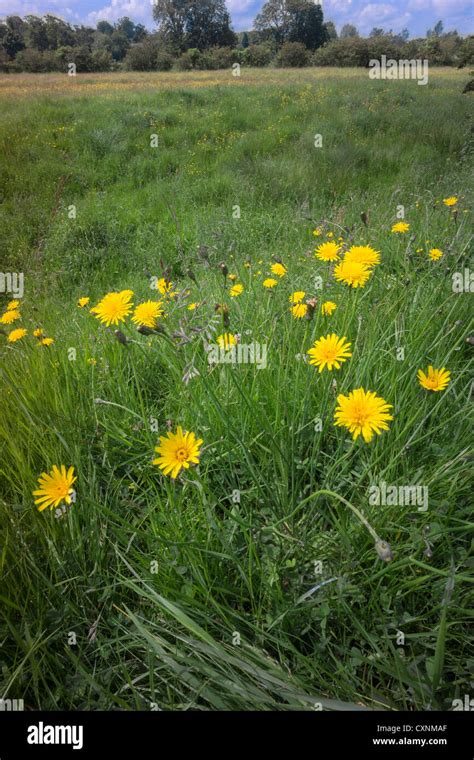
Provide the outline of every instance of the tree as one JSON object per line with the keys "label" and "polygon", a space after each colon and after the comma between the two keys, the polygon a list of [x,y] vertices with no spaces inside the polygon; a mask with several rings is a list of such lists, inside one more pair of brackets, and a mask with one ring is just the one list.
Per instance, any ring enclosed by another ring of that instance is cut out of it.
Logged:
{"label": "tree", "polygon": [[323,13],[320,5],[312,0],[267,0],[262,9],[255,19],[255,28],[263,38],[272,39],[279,46],[286,42],[300,42],[313,51],[325,42],[328,38],[325,26],[323,22]]}
{"label": "tree", "polygon": [[106,35],[111,36],[114,30],[114,28],[108,21],[102,20],[97,23],[97,31],[101,33]]}
{"label": "tree", "polygon": [[247,49],[249,46],[249,37],[248,32],[243,32],[241,43],[242,48]]}
{"label": "tree", "polygon": [[158,23],[160,32],[163,39],[182,50],[185,48],[184,40],[186,19],[189,4],[189,0],[155,0],[153,7],[153,18]]}
{"label": "tree", "polygon": [[337,31],[335,25],[332,21],[327,21],[324,25],[326,32],[326,34],[328,41],[336,40],[338,37]]}
{"label": "tree", "polygon": [[350,24],[346,24],[342,27],[340,35],[341,39],[352,37],[358,37],[359,35],[357,28],[354,25]]}
{"label": "tree", "polygon": [[236,42],[236,36],[230,26],[230,17],[224,0],[196,0],[188,4],[185,23],[185,43],[187,48],[196,48],[200,50],[204,50],[214,46],[234,46]]}
{"label": "tree", "polygon": [[376,37],[383,36],[385,33],[383,28],[374,27],[371,31],[369,35],[369,37]]}
{"label": "tree", "polygon": [[19,16],[8,16],[5,21],[0,27],[1,32],[0,36],[1,42],[1,46],[9,58],[14,58],[18,52],[26,47],[25,38],[26,24]]}
{"label": "tree", "polygon": [[25,17],[27,25],[25,37],[26,46],[41,51],[48,49],[48,41],[45,22],[41,18],[31,15]]}
{"label": "tree", "polygon": [[126,36],[129,41],[133,40],[135,32],[135,25],[133,21],[128,17],[122,17],[116,22],[115,26],[115,30],[122,33]]}

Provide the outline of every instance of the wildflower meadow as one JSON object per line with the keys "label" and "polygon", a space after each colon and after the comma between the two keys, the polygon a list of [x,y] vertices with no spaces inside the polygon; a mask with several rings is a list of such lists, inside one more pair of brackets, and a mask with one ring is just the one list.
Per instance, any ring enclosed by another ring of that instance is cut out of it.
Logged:
{"label": "wildflower meadow", "polygon": [[304,710],[456,710],[472,692],[472,378],[474,265],[471,256],[472,93],[461,93],[467,77],[463,69],[430,69],[429,82],[373,80],[366,69],[242,70],[217,72],[0,75],[2,165],[0,177],[0,395],[0,698],[21,699],[28,710]]}

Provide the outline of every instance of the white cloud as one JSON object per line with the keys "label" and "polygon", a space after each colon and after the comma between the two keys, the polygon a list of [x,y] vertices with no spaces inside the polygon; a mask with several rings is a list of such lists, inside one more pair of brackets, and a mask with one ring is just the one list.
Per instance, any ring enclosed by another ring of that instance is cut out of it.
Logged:
{"label": "white cloud", "polygon": [[96,11],[90,12],[86,18],[86,22],[95,26],[98,21],[105,20],[113,23],[123,16],[129,16],[135,23],[140,22],[150,27],[152,24],[152,3],[141,0],[111,0],[110,4]]}

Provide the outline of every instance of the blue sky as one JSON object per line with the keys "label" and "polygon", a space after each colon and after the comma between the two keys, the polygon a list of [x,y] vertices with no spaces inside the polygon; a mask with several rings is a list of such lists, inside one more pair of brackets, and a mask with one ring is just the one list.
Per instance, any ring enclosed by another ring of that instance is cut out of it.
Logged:
{"label": "blue sky", "polygon": [[[473,0],[321,0],[326,21],[333,20],[339,30],[344,23],[351,23],[356,25],[362,34],[366,34],[375,26],[380,26],[397,32],[406,27],[411,31],[411,37],[424,35],[427,28],[431,27],[441,18],[447,30],[455,28],[462,34],[474,33]],[[74,23],[85,23],[94,25],[99,20],[104,19],[114,21],[124,15],[130,16],[134,21],[144,23],[148,28],[153,29],[152,11],[152,0],[58,0],[0,0],[0,16],[11,14],[19,15],[52,13]],[[265,0],[227,0],[227,5],[231,13],[235,31],[252,28],[252,21]]]}

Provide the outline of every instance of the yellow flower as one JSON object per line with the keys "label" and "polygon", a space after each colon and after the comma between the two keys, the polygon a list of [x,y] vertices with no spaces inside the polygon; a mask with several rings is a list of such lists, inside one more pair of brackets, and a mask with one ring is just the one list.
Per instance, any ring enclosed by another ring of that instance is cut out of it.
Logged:
{"label": "yellow flower", "polygon": [[331,231],[327,233],[327,237],[329,238],[333,238],[334,237],[334,233]]}
{"label": "yellow flower", "polygon": [[275,287],[277,284],[277,280],[271,278],[267,278],[262,283],[265,288],[270,288],[268,289]]}
{"label": "yellow flower", "polygon": [[439,249],[437,248],[433,248],[429,250],[429,258],[434,261],[438,260],[443,256],[443,252]]}
{"label": "yellow flower", "polygon": [[118,324],[125,319],[132,309],[132,304],[129,302],[134,292],[127,290],[124,291],[108,293],[97,305],[91,309],[91,313],[94,313],[99,320],[108,326]]}
{"label": "yellow flower", "polygon": [[340,369],[342,363],[353,355],[348,351],[352,343],[347,343],[345,337],[341,338],[333,333],[319,339],[315,342],[313,347],[307,351],[310,358],[309,363],[318,367],[321,373],[326,366],[330,372],[333,368]]}
{"label": "yellow flower", "polygon": [[97,364],[97,360],[94,358],[89,358],[87,361],[87,363],[93,366],[95,366]]}
{"label": "yellow flower", "polygon": [[441,391],[446,388],[450,381],[450,371],[445,370],[445,368],[435,369],[430,365],[426,374],[419,368],[417,375],[420,385],[427,390],[436,391]]}
{"label": "yellow flower", "polygon": [[7,340],[12,343],[17,341],[21,339],[25,336],[27,335],[27,330],[22,328],[21,328],[11,331],[8,335]]}
{"label": "yellow flower", "polygon": [[342,246],[334,242],[326,242],[319,245],[316,249],[315,254],[317,258],[323,261],[330,262],[339,260],[339,253],[342,247]]}
{"label": "yellow flower", "polygon": [[344,260],[334,268],[334,276],[336,280],[344,283],[354,288],[360,287],[364,287],[372,272],[371,268],[364,264]]}
{"label": "yellow flower", "polygon": [[348,396],[339,395],[337,399],[338,405],[335,412],[335,425],[346,427],[352,435],[354,441],[362,434],[364,441],[368,443],[372,440],[374,433],[379,434],[384,430],[388,429],[388,421],[393,419],[392,415],[388,413],[392,405],[388,404],[383,398],[377,396],[375,392],[366,391],[361,387],[350,392]]}
{"label": "yellow flower", "polygon": [[229,274],[228,277],[229,280],[233,282],[237,279],[237,275],[235,274]]}
{"label": "yellow flower", "polygon": [[299,319],[306,317],[308,310],[308,306],[302,303],[298,303],[293,306],[290,309],[294,318]]}
{"label": "yellow flower", "polygon": [[163,315],[162,302],[155,302],[150,300],[136,306],[132,317],[132,321],[139,326],[144,326],[152,329],[156,327],[158,318]]}
{"label": "yellow flower", "polygon": [[20,301],[18,300],[12,300],[7,304],[6,308],[8,311],[11,310],[17,310],[20,305]]}
{"label": "yellow flower", "polygon": [[443,199],[444,206],[451,207],[457,204],[458,200],[457,196],[452,196],[447,198]]}
{"label": "yellow flower", "polygon": [[166,437],[160,435],[160,446],[155,447],[155,451],[162,456],[153,460],[153,465],[158,465],[165,475],[170,474],[174,480],[177,476],[182,468],[188,469],[191,463],[199,465],[200,447],[204,440],[196,438],[193,432],[183,432],[182,427],[178,425],[176,433],[168,432]]}
{"label": "yellow flower", "polygon": [[251,268],[251,262],[247,261],[245,262],[244,263],[244,267],[247,268]]}
{"label": "yellow flower", "polygon": [[74,475],[74,467],[70,467],[67,471],[65,465],[61,465],[59,469],[55,464],[50,473],[42,473],[38,480],[39,489],[33,492],[33,495],[38,497],[35,502],[40,512],[48,507],[52,508],[57,506],[63,501],[70,505],[72,501],[71,496],[74,492],[72,485],[77,478]]}
{"label": "yellow flower", "polygon": [[38,344],[46,347],[51,345],[54,343],[54,339],[46,337],[45,338],[41,338]]}
{"label": "yellow flower", "polygon": [[229,333],[225,333],[217,337],[216,341],[219,347],[226,350],[227,350],[238,343],[234,335]]}
{"label": "yellow flower", "polygon": [[40,338],[43,334],[43,332],[44,332],[42,328],[36,328],[33,333],[34,337]]}
{"label": "yellow flower", "polygon": [[301,302],[305,296],[305,291],[296,291],[289,296],[289,302],[292,304],[297,304],[301,303]]}
{"label": "yellow flower", "polygon": [[321,228],[317,228],[313,230],[313,234],[316,238],[317,237],[321,236],[322,232]]}
{"label": "yellow flower", "polygon": [[404,233],[408,231],[410,226],[408,223],[404,222],[398,222],[393,225],[391,229],[392,233]]}
{"label": "yellow flower", "polygon": [[190,303],[187,307],[188,310],[192,311],[198,308],[199,304],[198,302],[192,302],[194,303]]}
{"label": "yellow flower", "polygon": [[77,300],[77,305],[79,308],[83,308],[90,302],[90,298],[88,297],[82,297]]}
{"label": "yellow flower", "polygon": [[330,315],[336,310],[337,306],[334,302],[328,301],[327,301],[322,304],[321,309],[321,313],[324,315]]}
{"label": "yellow flower", "polygon": [[236,297],[240,295],[244,290],[244,288],[242,284],[235,284],[230,290],[230,296],[232,297]]}
{"label": "yellow flower", "polygon": [[0,319],[0,323],[6,325],[11,324],[15,321],[21,318],[20,311],[16,309],[12,309],[5,312]]}
{"label": "yellow flower", "polygon": [[173,290],[173,284],[171,281],[164,278],[160,278],[157,282],[156,286],[159,291],[162,295],[169,296],[167,297],[172,298],[177,294]]}
{"label": "yellow flower", "polygon": [[376,251],[370,246],[356,246],[354,245],[349,248],[344,257],[344,261],[350,261],[364,264],[371,267],[380,263],[380,252]]}
{"label": "yellow flower", "polygon": [[278,277],[282,277],[286,275],[287,271],[287,270],[283,264],[279,263],[274,263],[270,268],[272,273],[278,276]]}

